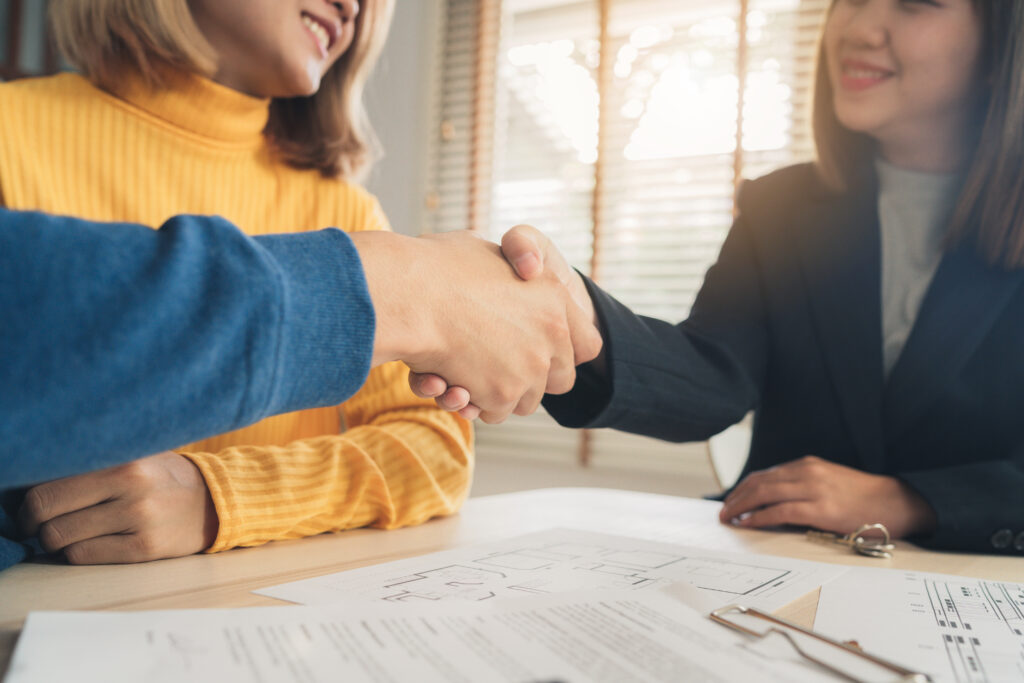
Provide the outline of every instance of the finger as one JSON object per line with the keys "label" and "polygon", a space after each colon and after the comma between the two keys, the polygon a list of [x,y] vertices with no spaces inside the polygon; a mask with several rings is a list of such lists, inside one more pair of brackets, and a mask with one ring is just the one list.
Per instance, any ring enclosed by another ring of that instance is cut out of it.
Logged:
{"label": "finger", "polygon": [[526,416],[531,414],[537,410],[543,397],[544,392],[540,387],[529,389],[520,399],[513,412],[517,415],[522,416]]}
{"label": "finger", "polygon": [[162,559],[168,555],[160,553],[159,549],[150,539],[133,533],[100,536],[70,545],[63,550],[69,563],[77,565],[123,563],[134,563]]}
{"label": "finger", "polygon": [[445,410],[452,412],[457,412],[469,405],[470,397],[469,391],[462,387],[451,387],[436,399],[437,404]]}
{"label": "finger", "polygon": [[470,404],[458,411],[458,414],[465,419],[471,421],[477,419],[480,415],[481,409],[475,405]]}
{"label": "finger", "polygon": [[726,503],[722,510],[721,519],[730,520],[746,513],[754,511],[764,507],[789,502],[812,500],[810,493],[805,485],[798,483],[772,481],[753,487],[744,495],[732,501]]}
{"label": "finger", "polygon": [[737,526],[748,528],[764,528],[784,525],[813,526],[816,518],[816,506],[813,502],[801,501],[792,501],[770,506],[753,512],[736,522]]}
{"label": "finger", "polygon": [[566,308],[573,355],[572,361],[574,366],[590,361],[597,357],[601,351],[603,344],[603,340],[600,332],[594,324],[592,318],[579,307],[570,302]]}
{"label": "finger", "polygon": [[488,424],[499,424],[505,421],[515,408],[518,402],[514,403],[504,404],[489,410],[481,410],[479,417],[480,420]]}
{"label": "finger", "polygon": [[91,507],[108,499],[113,493],[112,473],[110,468],[98,471],[51,481],[32,488],[27,493],[18,512],[19,526],[24,533],[30,536],[37,535],[40,524],[67,513]]}
{"label": "finger", "polygon": [[547,381],[544,392],[551,394],[563,394],[571,391],[575,383],[576,377],[575,365],[562,356],[556,356],[551,359]]}
{"label": "finger", "polygon": [[409,385],[414,394],[421,398],[436,398],[444,394],[448,387],[444,379],[434,374],[410,372],[409,377]]}
{"label": "finger", "polygon": [[783,464],[756,471],[749,474],[727,495],[724,501],[727,505],[736,500],[749,494],[750,490],[754,487],[773,482],[796,482],[802,479],[800,470],[790,463]]}
{"label": "finger", "polygon": [[543,237],[542,233],[529,226],[519,225],[510,229],[502,236],[501,245],[501,252],[523,280],[529,280],[540,275],[545,270],[544,252],[541,247],[539,237]]}
{"label": "finger", "polygon": [[56,552],[70,545],[96,537],[127,531],[126,516],[119,511],[120,506],[113,503],[107,503],[94,506],[59,516],[40,525],[38,535],[41,546],[48,552]]}

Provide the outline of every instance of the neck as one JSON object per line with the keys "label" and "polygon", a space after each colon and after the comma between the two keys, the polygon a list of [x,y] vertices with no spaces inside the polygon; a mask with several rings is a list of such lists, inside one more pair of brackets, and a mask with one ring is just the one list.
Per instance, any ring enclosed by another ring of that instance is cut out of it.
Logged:
{"label": "neck", "polygon": [[941,140],[926,140],[924,144],[888,143],[882,142],[880,146],[880,154],[885,161],[896,167],[909,170],[937,173],[950,173],[961,169],[967,161],[969,150],[964,140],[948,141],[944,144]]}

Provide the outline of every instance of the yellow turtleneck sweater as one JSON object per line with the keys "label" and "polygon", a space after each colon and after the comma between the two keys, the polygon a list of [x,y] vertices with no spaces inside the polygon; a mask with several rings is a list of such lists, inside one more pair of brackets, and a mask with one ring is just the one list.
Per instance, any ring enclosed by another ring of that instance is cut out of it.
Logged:
{"label": "yellow turtleneck sweater", "polygon": [[[277,233],[334,226],[349,231],[388,229],[376,199],[358,187],[274,161],[261,133],[267,120],[269,101],[252,98],[199,77],[183,76],[175,86],[155,93],[129,83],[117,97],[98,89],[76,74],[0,84],[0,203],[8,208],[68,214],[99,221],[125,221],[157,226],[176,213],[219,214],[252,234]],[[395,362],[372,370],[362,391],[341,406],[285,414],[179,449],[201,469],[215,503],[221,525],[212,551],[368,525],[392,528],[455,512],[467,495],[473,466],[471,427],[464,420],[414,396],[407,386],[408,368]]]}

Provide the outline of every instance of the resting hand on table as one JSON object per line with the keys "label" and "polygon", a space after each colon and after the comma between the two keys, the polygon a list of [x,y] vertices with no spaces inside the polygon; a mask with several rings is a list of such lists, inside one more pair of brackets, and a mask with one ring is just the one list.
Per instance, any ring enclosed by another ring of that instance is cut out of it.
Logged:
{"label": "resting hand on table", "polygon": [[30,536],[38,535],[41,545],[49,552],[63,551],[71,564],[98,564],[138,562],[197,553],[213,544],[218,530],[218,517],[204,479],[194,464],[182,455],[165,452],[119,466],[44,483],[29,490],[19,514],[19,525]]}
{"label": "resting hand on table", "polygon": [[805,526],[846,535],[862,524],[880,522],[886,526],[893,538],[931,532],[935,524],[934,511],[924,499],[898,479],[888,476],[871,474],[824,460],[814,456],[808,456],[778,466],[752,473],[742,480],[725,499],[720,515],[720,521],[748,528],[756,528],[789,525]]}
{"label": "resting hand on table", "polygon": [[[565,288],[584,319],[597,329],[597,318],[593,304],[580,275],[570,267],[564,257],[545,235],[531,226],[519,225],[506,232],[501,241],[501,253],[522,280],[527,281],[538,279],[543,275],[555,277]],[[410,376],[410,385],[416,394],[425,398],[434,398],[438,405],[446,410],[455,411],[467,419],[474,419],[480,414],[479,408],[471,402],[470,392],[460,386],[450,386],[445,379],[435,374],[422,374],[413,372]],[[581,357],[577,354],[575,365],[595,359],[592,355]],[[548,389],[548,393],[563,393],[570,389],[571,385],[567,388]]]}

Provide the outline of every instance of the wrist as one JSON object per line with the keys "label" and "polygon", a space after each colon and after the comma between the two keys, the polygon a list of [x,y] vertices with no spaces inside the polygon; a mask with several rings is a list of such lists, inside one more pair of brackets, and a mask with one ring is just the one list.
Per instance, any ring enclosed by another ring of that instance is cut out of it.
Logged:
{"label": "wrist", "polygon": [[413,361],[424,352],[433,336],[419,301],[424,298],[417,295],[429,284],[430,273],[419,273],[423,257],[418,239],[383,231],[349,233],[361,260],[375,315],[375,332],[371,365],[375,367],[383,363],[398,360]]}
{"label": "wrist", "polygon": [[910,536],[931,534],[935,529],[937,521],[935,512],[931,505],[915,490],[903,481],[895,477],[889,477],[897,492],[895,497],[897,504],[894,511],[898,511],[899,519],[895,529],[890,529],[894,537],[903,538]]}

